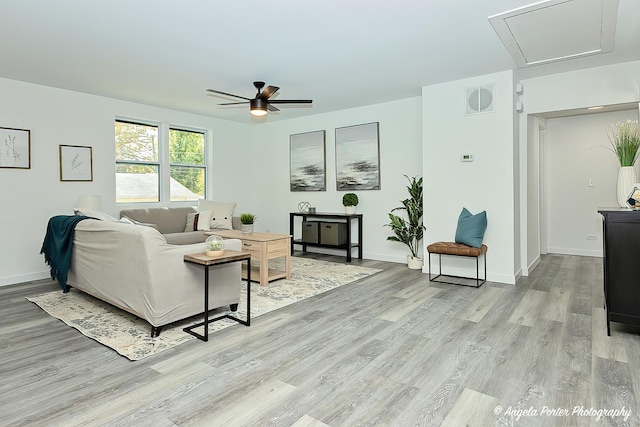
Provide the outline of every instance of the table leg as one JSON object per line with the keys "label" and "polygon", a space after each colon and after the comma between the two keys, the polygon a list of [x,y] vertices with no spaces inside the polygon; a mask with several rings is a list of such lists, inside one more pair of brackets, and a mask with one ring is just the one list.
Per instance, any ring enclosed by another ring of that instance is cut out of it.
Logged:
{"label": "table leg", "polygon": [[293,237],[294,233],[294,223],[295,217],[293,213],[290,213],[290,232],[289,234],[291,235],[290,242],[290,252],[292,256],[294,252],[294,245],[293,241],[294,241]]}
{"label": "table leg", "polygon": [[240,319],[236,319],[239,323],[244,324],[247,326],[250,326],[250,300],[251,300],[250,296],[251,274],[251,269],[250,262],[251,264],[250,258],[247,262],[247,304],[246,323],[243,323]]}
{"label": "table leg", "polygon": [[351,238],[352,240],[351,231],[351,227],[352,223],[351,221],[351,217],[346,218],[347,225],[346,229],[347,239],[347,249],[346,260],[347,262],[351,262],[352,258],[352,245]]}
{"label": "table leg", "polygon": [[[285,257],[285,265],[286,279],[290,279],[291,277],[291,258],[290,254],[287,254]],[[292,240],[291,238],[288,239]]]}
{"label": "table leg", "polygon": [[260,286],[268,286],[268,274],[269,270],[268,259],[268,248],[269,242],[261,242],[259,245],[260,256],[259,265],[259,280]]}
{"label": "table leg", "polygon": [[203,339],[205,342],[208,341],[209,311],[209,265],[206,265],[205,268],[204,291],[204,335]]}
{"label": "table leg", "polygon": [[362,217],[361,217],[357,219],[358,223],[358,259],[363,259],[363,242],[362,244],[363,238],[363,230]]}

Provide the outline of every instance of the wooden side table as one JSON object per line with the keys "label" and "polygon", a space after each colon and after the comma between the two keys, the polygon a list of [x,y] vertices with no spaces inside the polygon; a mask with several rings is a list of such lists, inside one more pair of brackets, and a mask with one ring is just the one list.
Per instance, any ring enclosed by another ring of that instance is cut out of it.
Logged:
{"label": "wooden side table", "polygon": [[[250,279],[251,272],[249,267],[246,281],[247,285],[247,299],[246,303],[247,317],[246,321],[227,314],[217,317],[213,319],[209,319],[209,268],[212,266],[235,262],[247,261],[250,265],[251,257],[251,253],[229,250],[225,250],[223,255],[216,257],[211,257],[207,256],[203,253],[192,254],[184,256],[184,262],[200,265],[204,267],[204,321],[182,329],[200,340],[208,341],[208,324],[226,318],[237,322],[246,326],[250,326]],[[196,328],[204,325],[204,335],[198,334],[192,330]]]}
{"label": "wooden side table", "polygon": [[[210,235],[214,234],[227,239],[240,239],[242,242],[242,250],[250,253],[253,259],[259,260],[259,269],[254,272],[259,274],[259,282],[261,286],[267,286],[269,282],[277,279],[284,278],[289,279],[291,276],[291,254],[290,250],[291,240],[291,236],[289,235],[270,233],[260,233],[256,232],[249,234],[245,234],[240,230],[213,230],[204,234]],[[284,271],[281,270],[269,269],[268,260],[284,257],[285,263],[285,267]]]}

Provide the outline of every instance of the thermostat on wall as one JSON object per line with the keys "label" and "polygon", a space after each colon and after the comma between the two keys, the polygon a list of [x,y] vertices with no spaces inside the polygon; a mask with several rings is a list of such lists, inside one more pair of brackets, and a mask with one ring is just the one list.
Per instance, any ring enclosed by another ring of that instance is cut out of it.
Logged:
{"label": "thermostat on wall", "polygon": [[461,162],[471,162],[475,159],[474,158],[473,154],[462,154],[460,158]]}

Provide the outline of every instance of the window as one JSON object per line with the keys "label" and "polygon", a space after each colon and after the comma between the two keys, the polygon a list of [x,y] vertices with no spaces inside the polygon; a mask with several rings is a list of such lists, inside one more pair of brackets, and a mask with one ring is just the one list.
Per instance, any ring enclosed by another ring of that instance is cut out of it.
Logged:
{"label": "window", "polygon": [[205,198],[207,173],[205,144],[206,136],[205,131],[181,129],[170,127],[166,124],[156,124],[140,123],[123,120],[115,120],[116,178],[116,203],[126,203],[172,201],[192,201]]}
{"label": "window", "polygon": [[169,131],[169,157],[171,182],[170,187],[170,201],[196,200],[205,197],[206,168],[205,163],[205,136],[204,132],[199,132],[183,130],[171,128]]}
{"label": "window", "polygon": [[159,172],[160,166],[158,148],[158,126],[154,126],[120,121],[115,122],[116,172],[116,203],[143,202],[156,202],[160,201],[159,184]]}

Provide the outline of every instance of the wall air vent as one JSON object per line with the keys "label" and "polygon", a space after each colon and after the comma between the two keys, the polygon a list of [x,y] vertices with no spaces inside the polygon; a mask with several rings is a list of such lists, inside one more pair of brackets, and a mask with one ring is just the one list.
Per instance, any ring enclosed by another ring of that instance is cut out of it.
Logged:
{"label": "wall air vent", "polygon": [[492,112],[494,111],[494,85],[491,84],[466,88],[465,93],[466,114],[472,114]]}

